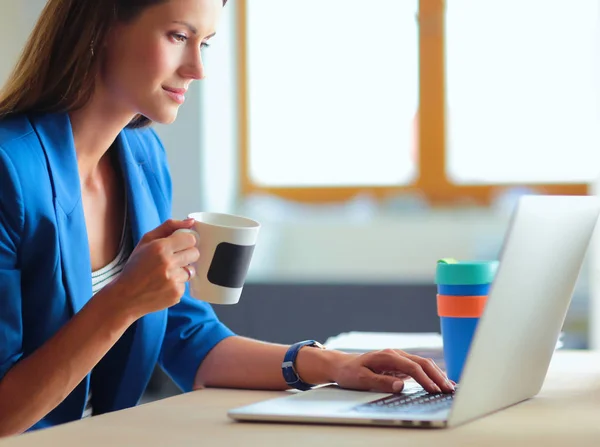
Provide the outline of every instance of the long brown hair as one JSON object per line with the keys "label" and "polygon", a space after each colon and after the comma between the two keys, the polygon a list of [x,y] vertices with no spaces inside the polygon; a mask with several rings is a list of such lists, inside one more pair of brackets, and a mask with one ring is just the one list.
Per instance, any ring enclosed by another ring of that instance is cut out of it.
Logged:
{"label": "long brown hair", "polygon": [[[67,112],[81,108],[89,101],[93,93],[96,77],[100,71],[99,52],[104,46],[110,30],[116,23],[132,21],[148,7],[167,2],[167,0],[48,0],[5,87],[0,93],[0,119],[20,113],[40,113]],[[150,120],[138,114],[127,127],[137,128],[150,124]]]}

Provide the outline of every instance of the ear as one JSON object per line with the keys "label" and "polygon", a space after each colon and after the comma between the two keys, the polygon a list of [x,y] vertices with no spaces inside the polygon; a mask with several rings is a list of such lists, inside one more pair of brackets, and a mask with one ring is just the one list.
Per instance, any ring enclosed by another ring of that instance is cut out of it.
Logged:
{"label": "ear", "polygon": [[104,50],[113,46],[116,40],[116,37],[123,26],[122,24],[118,23],[111,26],[107,33],[103,43],[103,50]]}
{"label": "ear", "polygon": [[119,36],[123,36],[123,33],[125,25],[121,23],[115,23],[108,29],[104,37],[101,42],[96,43],[96,50],[100,55],[102,62],[106,64],[106,60],[111,58],[111,54],[113,54],[118,47],[119,41]]}

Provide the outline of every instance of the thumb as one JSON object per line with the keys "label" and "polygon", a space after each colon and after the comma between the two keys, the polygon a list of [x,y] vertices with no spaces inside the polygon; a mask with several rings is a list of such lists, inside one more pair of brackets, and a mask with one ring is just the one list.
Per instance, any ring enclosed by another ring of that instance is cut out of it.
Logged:
{"label": "thumb", "polygon": [[159,239],[165,238],[170,236],[173,232],[179,229],[190,229],[194,223],[194,219],[178,220],[173,219],[169,219],[159,226],[144,235],[141,242],[146,243]]}
{"label": "thumb", "polygon": [[398,393],[402,391],[404,387],[404,382],[403,380],[393,376],[373,373],[368,375],[367,380],[365,384],[367,388],[377,392],[394,393]]}

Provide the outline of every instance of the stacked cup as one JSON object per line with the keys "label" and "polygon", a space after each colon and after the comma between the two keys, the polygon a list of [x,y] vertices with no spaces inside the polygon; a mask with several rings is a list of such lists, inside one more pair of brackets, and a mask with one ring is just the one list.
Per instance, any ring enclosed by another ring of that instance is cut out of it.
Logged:
{"label": "stacked cup", "polygon": [[477,324],[485,306],[490,288],[498,266],[498,261],[464,261],[460,262],[452,258],[446,258],[437,262],[435,281],[437,285],[437,304],[438,314],[440,318],[443,343],[444,360],[448,377],[458,383],[460,379],[461,374]]}

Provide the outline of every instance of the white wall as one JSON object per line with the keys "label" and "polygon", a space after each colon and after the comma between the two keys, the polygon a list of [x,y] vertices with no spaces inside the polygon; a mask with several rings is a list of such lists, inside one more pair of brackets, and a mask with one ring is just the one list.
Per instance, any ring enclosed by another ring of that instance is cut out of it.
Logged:
{"label": "white wall", "polygon": [[45,3],[45,0],[0,0],[0,84],[1,86],[10,73],[31,30],[37,18]]}

